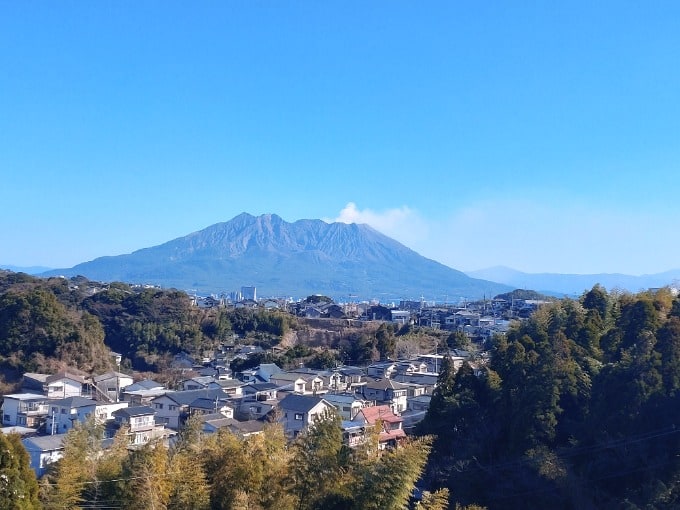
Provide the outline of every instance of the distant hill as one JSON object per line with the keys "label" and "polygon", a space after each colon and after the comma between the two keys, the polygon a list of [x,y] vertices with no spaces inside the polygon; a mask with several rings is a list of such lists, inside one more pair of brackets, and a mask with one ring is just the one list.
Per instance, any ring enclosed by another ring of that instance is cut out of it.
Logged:
{"label": "distant hill", "polygon": [[366,225],[337,223],[328,224],[320,220],[300,220],[290,224],[272,213],[257,217],[244,213],[233,219],[154,247],[142,249],[126,255],[103,257],[65,269],[52,270],[42,275],[85,276],[93,280],[154,284],[202,293],[218,293],[238,290],[242,286],[257,286],[259,295],[304,297],[318,292],[341,300],[353,294],[364,299],[377,298],[381,300],[416,299],[420,297],[446,299],[450,302],[458,298],[474,299],[506,292],[513,289],[505,285],[473,278],[461,272],[424,257]]}
{"label": "distant hill", "polygon": [[591,274],[582,274],[525,273],[503,266],[498,266],[490,268],[466,273],[471,277],[491,280],[518,288],[533,289],[546,294],[578,295],[598,284],[609,290],[619,289],[634,292],[671,285],[680,280],[680,269],[655,274],[636,276],[615,273]]}
{"label": "distant hill", "polygon": [[40,266],[32,266],[24,267],[12,265],[4,264],[0,264],[0,269],[8,270],[14,272],[21,272],[32,275],[37,275],[51,270],[51,268]]}

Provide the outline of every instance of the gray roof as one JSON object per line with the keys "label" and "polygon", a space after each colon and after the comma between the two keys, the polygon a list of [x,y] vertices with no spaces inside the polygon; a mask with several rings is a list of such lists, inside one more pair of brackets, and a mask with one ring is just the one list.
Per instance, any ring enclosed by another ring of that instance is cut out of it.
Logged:
{"label": "gray roof", "polygon": [[279,388],[277,384],[271,383],[251,383],[244,386],[243,389],[254,389],[256,392],[269,391]]}
{"label": "gray roof", "polygon": [[279,406],[282,409],[297,412],[308,412],[324,399],[314,396],[310,396],[290,394],[280,401]]}
{"label": "gray roof", "polygon": [[228,428],[232,433],[239,434],[249,434],[261,432],[265,426],[264,422],[256,420],[239,421],[232,418],[221,417],[204,421],[207,423],[216,428]]}
{"label": "gray roof", "polygon": [[37,436],[23,439],[22,442],[27,451],[44,451],[55,450],[63,448],[63,441],[67,434],[53,434],[55,435]]}
{"label": "gray roof", "polygon": [[56,400],[51,400],[47,402],[50,406],[55,406],[75,408],[91,406],[96,406],[97,402],[91,399],[85,397],[77,396],[73,396],[65,398]]}
{"label": "gray roof", "polygon": [[375,381],[370,381],[366,384],[365,388],[372,389],[384,390],[388,389],[399,390],[408,388],[408,386],[404,384],[388,379],[382,379]]}
{"label": "gray roof", "polygon": [[232,407],[232,405],[225,403],[224,400],[216,399],[205,398],[201,397],[196,399],[190,403],[190,407],[194,408],[215,410],[216,408],[220,408],[226,406]]}
{"label": "gray roof", "polygon": [[120,416],[133,417],[147,415],[155,415],[155,410],[148,406],[135,406],[133,407],[122,408],[117,410],[112,413],[115,416]]}
{"label": "gray roof", "polygon": [[125,388],[128,392],[132,391],[145,390],[150,390],[165,387],[161,383],[148,379],[144,379],[144,380],[134,383],[130,385]]}
{"label": "gray roof", "polygon": [[199,398],[220,399],[227,399],[230,397],[221,389],[199,389],[197,390],[177,391],[167,392],[164,396],[171,399],[180,405],[190,405],[195,400]]}

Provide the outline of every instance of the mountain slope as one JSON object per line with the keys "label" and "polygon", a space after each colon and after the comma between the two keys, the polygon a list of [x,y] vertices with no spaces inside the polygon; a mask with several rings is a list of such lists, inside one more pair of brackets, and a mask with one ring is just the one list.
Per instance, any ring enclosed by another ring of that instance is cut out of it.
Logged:
{"label": "mountain slope", "polygon": [[591,289],[596,283],[609,290],[618,289],[633,292],[670,285],[680,279],[680,270],[673,270],[655,274],[636,276],[614,273],[588,274],[529,273],[522,272],[502,266],[497,266],[491,268],[468,272],[469,276],[476,278],[487,279],[515,287],[538,290],[542,292],[572,295],[580,295],[583,291]]}
{"label": "mountain slope", "polygon": [[215,224],[202,230],[157,246],[114,257],[103,257],[66,269],[54,270],[43,274],[69,276],[82,275],[95,280],[153,284],[212,293],[229,292],[246,285],[256,285],[259,295],[303,297],[315,293],[327,294],[339,299],[352,294],[363,298],[398,299],[415,299],[423,295],[428,299],[476,298],[493,295],[510,290],[507,286],[473,278],[422,256],[366,225],[336,223],[328,224],[320,220],[300,220],[290,224],[272,213],[257,217],[244,213],[227,222]]}

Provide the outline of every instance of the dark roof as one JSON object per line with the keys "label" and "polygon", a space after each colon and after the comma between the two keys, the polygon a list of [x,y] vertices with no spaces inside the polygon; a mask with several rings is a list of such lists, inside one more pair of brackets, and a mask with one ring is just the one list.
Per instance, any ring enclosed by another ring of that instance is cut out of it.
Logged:
{"label": "dark roof", "polygon": [[206,409],[210,409],[214,410],[214,409],[222,407],[226,405],[232,406],[226,403],[222,400],[216,399],[202,398],[198,398],[190,403],[190,407],[195,408]]}
{"label": "dark roof", "polygon": [[[214,400],[215,398],[222,399],[227,399],[229,396],[221,389],[200,389],[196,390],[178,391],[168,392],[163,396],[171,399],[180,405],[188,405],[198,398],[206,398]],[[162,398],[161,396],[156,398]]]}
{"label": "dark roof", "polygon": [[145,379],[134,383],[126,388],[127,391],[147,390],[159,388],[163,388],[163,384],[157,382],[149,379]]}
{"label": "dark roof", "polygon": [[375,381],[369,381],[364,388],[383,390],[391,389],[396,390],[408,389],[407,385],[388,379],[382,379]]}
{"label": "dark roof", "polygon": [[45,402],[51,406],[55,406],[75,408],[84,407],[94,405],[96,406],[97,402],[91,399],[79,396],[74,396],[56,400],[50,400]]}
{"label": "dark roof", "polygon": [[278,385],[277,385],[273,383],[251,383],[244,386],[244,390],[246,388],[251,388],[255,390],[256,392],[267,391],[273,390],[278,388]]}
{"label": "dark roof", "polygon": [[83,384],[85,383],[85,379],[81,376],[62,371],[56,374],[48,376],[44,382],[49,383],[63,379],[67,379]]}
{"label": "dark roof", "polygon": [[122,408],[117,410],[112,413],[112,415],[117,416],[121,416],[132,417],[152,414],[153,415],[155,414],[155,410],[148,406],[137,406],[133,407]]}
{"label": "dark roof", "polygon": [[314,396],[297,395],[293,394],[288,394],[284,399],[280,401],[279,406],[282,409],[297,412],[308,412],[320,402],[324,399]]}

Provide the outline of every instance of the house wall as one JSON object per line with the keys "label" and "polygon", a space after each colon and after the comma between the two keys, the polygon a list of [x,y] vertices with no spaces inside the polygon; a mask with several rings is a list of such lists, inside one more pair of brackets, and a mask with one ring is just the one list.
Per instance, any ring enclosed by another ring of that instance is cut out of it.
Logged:
{"label": "house wall", "polygon": [[[49,432],[54,431],[54,433],[64,433],[73,428],[76,423],[84,423],[89,417],[95,413],[96,405],[92,405],[75,408],[71,408],[59,406],[50,406],[45,428]],[[54,427],[52,422],[54,419]]]}
{"label": "house wall", "polygon": [[48,398],[54,398],[56,399],[82,395],[82,383],[68,379],[61,379],[47,384],[47,394]]}
{"label": "house wall", "polygon": [[166,396],[156,398],[152,402],[152,406],[156,412],[156,422],[165,425],[165,427],[177,430],[179,429],[179,419],[181,412],[180,406],[171,399]]}

